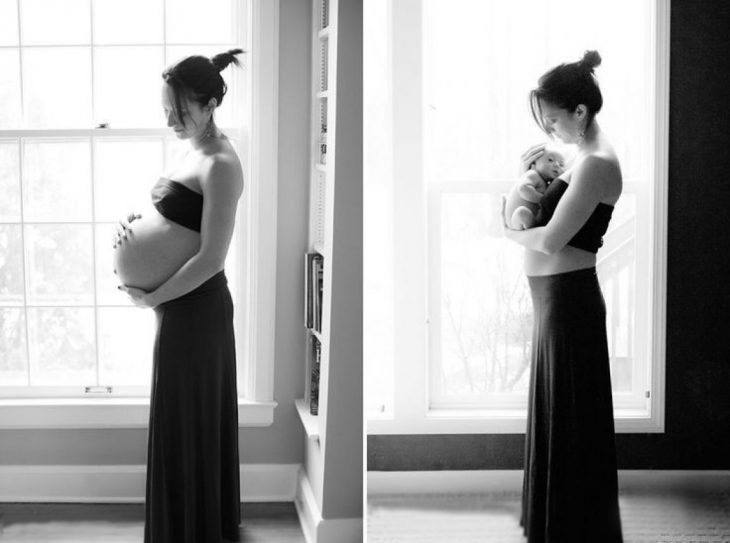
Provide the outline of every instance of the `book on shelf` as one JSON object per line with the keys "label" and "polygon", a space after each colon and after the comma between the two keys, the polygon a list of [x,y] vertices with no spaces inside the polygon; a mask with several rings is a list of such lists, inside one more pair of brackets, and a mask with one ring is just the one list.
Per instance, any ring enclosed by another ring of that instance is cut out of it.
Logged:
{"label": "book on shelf", "polygon": [[318,253],[306,253],[305,258],[305,326],[321,333],[322,300],[323,290],[323,257]]}
{"label": "book on shelf", "polygon": [[305,253],[304,270],[304,286],[305,284],[304,314],[305,328],[312,328],[313,324],[313,310],[312,306],[313,300],[313,295],[311,275],[313,267],[312,263],[315,253]]}
{"label": "book on shelf", "polygon": [[312,351],[310,383],[310,392],[309,396],[310,402],[310,413],[313,415],[318,415],[320,370],[321,354],[321,342],[315,337],[311,338]]}

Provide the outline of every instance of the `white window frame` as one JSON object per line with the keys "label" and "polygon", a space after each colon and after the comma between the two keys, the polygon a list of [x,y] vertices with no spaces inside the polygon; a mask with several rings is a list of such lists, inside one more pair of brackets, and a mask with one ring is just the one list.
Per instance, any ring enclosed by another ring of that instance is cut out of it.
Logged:
{"label": "white window frame", "polygon": [[[423,96],[422,0],[400,0],[391,4],[389,24],[399,33],[392,43],[393,178],[399,180],[394,185],[394,208],[398,210],[394,217],[395,275],[395,307],[394,390],[392,410],[369,414],[367,434],[424,434],[525,433],[526,407],[506,404],[494,409],[446,408],[436,409],[429,406],[429,327],[436,325],[429,319],[428,302],[433,293],[428,291],[433,278],[429,276],[429,242],[428,217],[440,200],[424,183],[423,153],[424,145],[422,109]],[[669,33],[670,9],[669,0],[653,0],[656,11],[653,32],[653,56],[655,60],[653,135],[654,161],[649,173],[654,180],[650,202],[651,223],[648,289],[651,321],[643,326],[651,340],[646,352],[651,362],[646,381],[652,392],[641,407],[615,408],[615,430],[620,433],[664,433],[667,200],[669,90]]]}
{"label": "white window frame", "polygon": [[[239,426],[268,426],[273,423],[274,399],[275,307],[277,228],[278,118],[278,75],[279,1],[249,0],[249,12],[238,16],[251,17],[251,34],[247,45],[252,93],[248,106],[251,110],[249,178],[245,180],[245,191],[239,207],[237,219],[240,230],[238,273],[239,291],[237,295],[235,319],[237,352],[244,360],[246,390],[238,390]],[[149,397],[134,397],[135,390],[121,386],[113,394],[95,398],[79,398],[76,386],[73,391],[63,391],[51,398],[33,396],[26,393],[26,397],[0,398],[0,429],[39,428],[131,428],[146,427],[149,419]],[[49,135],[94,136],[94,130],[14,130],[1,133],[8,137]],[[150,129],[146,131],[133,130],[134,136],[144,132],[154,136],[169,135],[169,130]],[[130,135],[132,131],[107,129],[104,134],[112,137]],[[238,141],[239,146],[249,145],[248,141]]]}

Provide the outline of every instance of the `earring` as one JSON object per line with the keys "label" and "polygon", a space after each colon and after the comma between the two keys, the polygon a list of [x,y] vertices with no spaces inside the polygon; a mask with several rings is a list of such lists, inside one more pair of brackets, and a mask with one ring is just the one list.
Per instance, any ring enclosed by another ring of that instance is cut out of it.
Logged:
{"label": "earring", "polygon": [[585,136],[585,132],[581,131],[578,135],[578,140],[576,143],[579,145],[583,143],[584,141]]}
{"label": "earring", "polygon": [[213,115],[211,114],[207,123],[206,130],[204,134],[202,139],[206,139],[212,135],[214,131],[213,120]]}

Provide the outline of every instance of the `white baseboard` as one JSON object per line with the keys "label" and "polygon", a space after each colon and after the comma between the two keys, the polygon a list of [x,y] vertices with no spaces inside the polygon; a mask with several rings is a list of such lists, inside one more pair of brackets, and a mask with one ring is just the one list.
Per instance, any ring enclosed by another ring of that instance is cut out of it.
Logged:
{"label": "white baseboard", "polygon": [[493,491],[512,491],[521,489],[523,474],[522,470],[469,470],[463,471],[446,470],[442,471],[368,471],[367,476],[368,495],[413,494],[448,493],[475,493],[482,492],[486,489]]}
{"label": "white baseboard", "polygon": [[327,519],[322,518],[321,512],[308,479],[304,470],[300,469],[297,481],[296,495],[294,501],[298,514],[301,526],[307,543],[361,543],[363,539],[363,518]]}
{"label": "white baseboard", "polygon": [[[0,466],[0,502],[27,502],[31,503],[54,502],[85,503],[144,503],[146,468],[141,465],[123,465],[101,466],[86,465],[16,466]],[[299,464],[241,464],[241,501],[246,502],[268,502],[293,501],[296,493]]]}
{"label": "white baseboard", "polygon": [[[371,471],[367,473],[368,496],[399,494],[460,493],[478,493],[488,491],[521,492],[522,486],[523,470],[474,470],[472,471],[395,471],[391,472]],[[726,488],[730,485],[730,471],[680,470],[618,470],[619,486],[621,490],[658,488],[667,490],[683,488],[709,488],[716,486]]]}

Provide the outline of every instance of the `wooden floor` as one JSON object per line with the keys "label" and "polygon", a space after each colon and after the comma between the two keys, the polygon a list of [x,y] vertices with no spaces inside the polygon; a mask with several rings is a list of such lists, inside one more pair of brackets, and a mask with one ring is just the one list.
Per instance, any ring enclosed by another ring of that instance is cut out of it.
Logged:
{"label": "wooden floor", "polygon": [[[374,495],[369,496],[367,517],[368,543],[398,543],[407,542],[430,543],[454,542],[465,543],[522,543],[526,541],[519,526],[521,494],[520,489],[502,489],[496,491],[475,493],[427,493]],[[715,477],[702,477],[701,481],[675,478],[666,482],[651,478],[643,485],[639,482],[621,489],[619,499],[625,543],[730,543],[730,473]]]}
{"label": "wooden floor", "polygon": [[[4,504],[0,505],[0,542],[5,543],[104,543],[108,542],[123,543],[142,543],[144,524],[144,506],[140,504]],[[294,504],[290,503],[245,503],[242,507],[241,541],[245,543],[305,543]]]}

